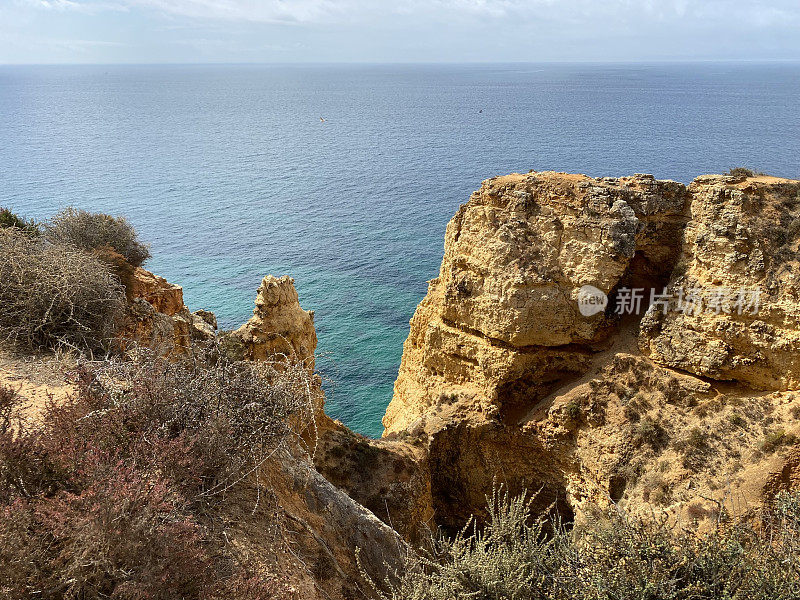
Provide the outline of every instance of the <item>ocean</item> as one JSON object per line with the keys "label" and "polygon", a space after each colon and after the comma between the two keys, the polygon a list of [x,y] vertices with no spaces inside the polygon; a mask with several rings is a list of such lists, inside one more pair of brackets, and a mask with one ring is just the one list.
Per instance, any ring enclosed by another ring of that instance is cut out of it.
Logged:
{"label": "ocean", "polygon": [[516,171],[557,170],[609,177],[643,172],[688,183],[698,175],[741,166],[800,179],[800,63],[699,63],[687,64],[331,65],[0,66],[0,205],[40,220],[68,205],[127,216],[153,251],[148,268],[183,287],[188,308],[214,310],[223,328],[236,328],[251,316],[257,285],[265,274],[294,276],[303,308],[315,310],[319,342],[318,367],[325,380],[328,413],[365,435],[380,436],[380,420],[391,396],[410,316],[426,291],[426,281],[438,275],[446,223],[484,178]]}

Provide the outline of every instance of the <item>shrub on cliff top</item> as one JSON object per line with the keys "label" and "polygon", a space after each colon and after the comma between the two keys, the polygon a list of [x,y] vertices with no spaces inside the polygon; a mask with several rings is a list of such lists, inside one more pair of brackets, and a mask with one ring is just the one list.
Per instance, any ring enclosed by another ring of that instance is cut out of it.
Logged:
{"label": "shrub on cliff top", "polygon": [[140,267],[150,256],[149,247],[138,240],[135,230],[125,218],[70,208],[64,210],[51,219],[45,226],[45,237],[54,244],[68,244],[86,251],[91,251],[110,247],[124,257],[133,267]]}
{"label": "shrub on cliff top", "polygon": [[765,175],[763,172],[755,171],[745,167],[735,167],[728,170],[727,175],[738,177],[743,177],[747,178]]}
{"label": "shrub on cliff top", "polygon": [[13,227],[31,235],[39,235],[39,230],[34,221],[25,219],[12,212],[11,209],[0,207],[0,228],[9,228]]}
{"label": "shrub on cliff top", "polygon": [[[300,414],[311,404],[304,391],[310,376],[302,366],[283,365],[279,372],[266,364],[232,362],[212,353],[197,361],[175,363],[142,350],[133,361],[82,364],[73,375],[78,393],[61,403],[48,405],[37,429],[0,427],[0,596],[12,598],[138,599],[291,598],[291,591],[269,579],[253,578],[218,534],[215,509],[225,501],[223,492],[244,479],[295,434],[291,423],[308,421]],[[0,424],[18,396],[0,391]]]}
{"label": "shrub on cliff top", "polygon": [[28,349],[66,347],[88,350],[109,349],[124,307],[124,292],[118,280],[107,266],[89,254],[69,246],[49,244],[14,227],[0,229],[0,339]]}
{"label": "shrub on cliff top", "polygon": [[580,530],[570,531],[558,523],[532,518],[528,499],[495,494],[489,503],[489,522],[483,529],[470,525],[453,538],[436,540],[429,555],[412,557],[397,580],[385,582],[385,592],[375,591],[385,600],[450,600],[454,598],[480,598],[484,600],[711,600],[786,600],[800,598],[800,496],[780,495],[755,528],[745,523],[717,521],[709,533],[695,533],[669,526],[655,519],[629,519],[616,510],[596,512]]}

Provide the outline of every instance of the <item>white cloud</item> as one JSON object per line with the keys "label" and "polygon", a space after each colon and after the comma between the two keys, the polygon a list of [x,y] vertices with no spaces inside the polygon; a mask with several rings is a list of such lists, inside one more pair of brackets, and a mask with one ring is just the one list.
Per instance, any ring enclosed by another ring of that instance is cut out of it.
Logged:
{"label": "white cloud", "polygon": [[79,9],[82,7],[79,3],[68,0],[38,0],[38,4],[44,8],[64,10],[69,9]]}
{"label": "white cloud", "polygon": [[[207,56],[216,61],[335,60],[416,61],[527,60],[668,60],[690,58],[799,58],[800,1],[796,0],[139,0],[0,0],[0,62],[48,62],[54,60],[184,62]],[[85,40],[97,37],[123,42],[126,47],[113,49],[80,42],[61,42],[65,37]],[[52,40],[51,44],[34,42],[34,38]],[[267,27],[278,22],[292,27]],[[49,51],[55,43],[63,52]]]}
{"label": "white cloud", "polygon": [[675,22],[714,19],[724,23],[737,20],[761,27],[800,21],[800,4],[795,0],[512,0],[405,0],[398,2],[390,0],[15,0],[28,6],[51,10],[93,12],[111,9],[118,10],[144,8],[168,15],[221,21],[316,23],[367,21],[386,21],[398,16],[426,18],[444,21],[470,19],[501,19],[505,18],[573,22],[608,22],[644,19]]}

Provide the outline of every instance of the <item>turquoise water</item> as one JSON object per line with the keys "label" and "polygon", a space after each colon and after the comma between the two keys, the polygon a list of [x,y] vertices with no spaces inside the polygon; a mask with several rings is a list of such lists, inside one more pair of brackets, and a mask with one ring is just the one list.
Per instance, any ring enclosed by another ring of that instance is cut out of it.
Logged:
{"label": "turquoise water", "polygon": [[691,65],[179,66],[0,67],[0,204],[39,219],[67,205],[127,215],[154,250],[149,268],[184,287],[188,307],[214,310],[224,328],[234,328],[249,318],[258,284],[265,273],[293,275],[304,307],[315,310],[321,356],[318,365],[326,379],[329,413],[364,434],[380,435],[380,419],[389,400],[411,314],[440,265],[445,224],[482,179],[507,172],[550,169],[583,172],[597,176],[648,172],[686,182],[700,174],[742,165],[783,176],[800,177],[800,64],[699,64]]}

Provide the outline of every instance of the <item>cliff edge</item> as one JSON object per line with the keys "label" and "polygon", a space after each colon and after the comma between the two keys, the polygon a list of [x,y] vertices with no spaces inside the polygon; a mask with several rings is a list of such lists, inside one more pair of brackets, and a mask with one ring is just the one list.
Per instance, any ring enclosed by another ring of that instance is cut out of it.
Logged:
{"label": "cliff edge", "polygon": [[426,456],[436,523],[456,528],[481,507],[492,486],[503,482],[513,489],[542,489],[540,509],[552,506],[570,520],[586,504],[617,502],[645,512],[656,506],[679,516],[713,513],[713,503],[735,495],[747,506],[761,502],[771,476],[784,465],[782,445],[798,430],[800,359],[798,244],[800,240],[800,182],[770,177],[703,176],[689,186],[644,175],[600,179],[554,172],[531,172],[488,179],[448,223],[442,267],[412,319],[393,396],[384,418],[384,439],[412,439]]}

